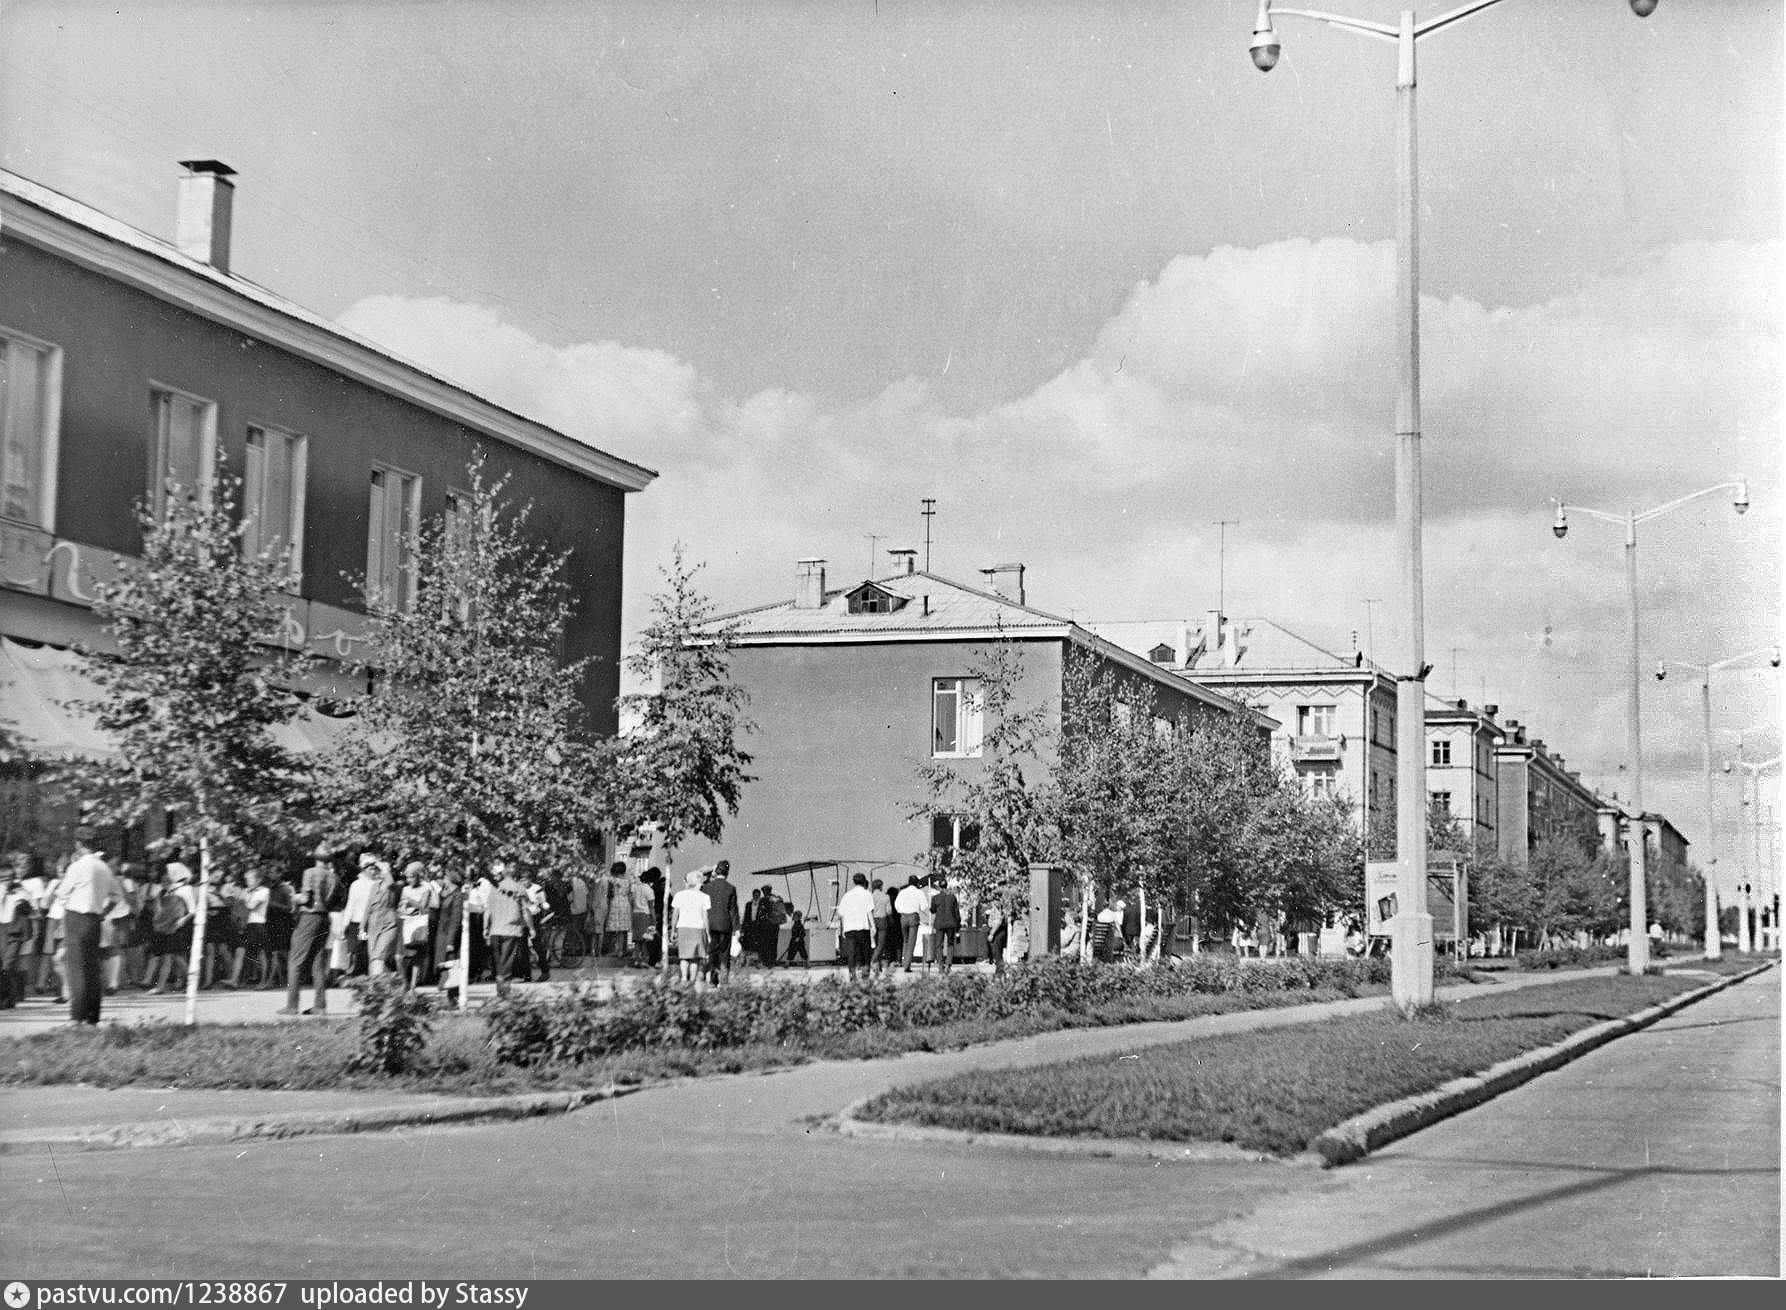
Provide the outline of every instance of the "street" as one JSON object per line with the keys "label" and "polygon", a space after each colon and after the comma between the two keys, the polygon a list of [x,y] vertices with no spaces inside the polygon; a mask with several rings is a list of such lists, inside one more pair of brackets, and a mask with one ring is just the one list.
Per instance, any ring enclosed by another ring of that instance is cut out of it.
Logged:
{"label": "street", "polygon": [[[210,1148],[0,1157],[0,1230],[17,1276],[129,1273],[147,1277],[742,1277],[1533,1276],[1778,1272],[1779,1217],[1779,972],[1774,969],[1479,1108],[1341,1170],[1246,1160],[1173,1163],[839,1137],[816,1122],[877,1087],[951,1071],[969,1060],[1033,1063],[1042,1045],[812,1067],[660,1087],[554,1120]],[[1115,1053],[1124,1037],[1106,1029],[1073,1039]]]}

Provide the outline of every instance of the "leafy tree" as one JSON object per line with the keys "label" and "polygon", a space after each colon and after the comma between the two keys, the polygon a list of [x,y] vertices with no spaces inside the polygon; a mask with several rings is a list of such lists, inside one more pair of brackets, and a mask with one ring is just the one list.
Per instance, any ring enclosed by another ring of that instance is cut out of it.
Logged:
{"label": "leafy tree", "polygon": [[1280,775],[1273,778],[1273,786],[1259,795],[1249,815],[1243,841],[1255,864],[1255,905],[1292,922],[1321,923],[1332,911],[1361,911],[1363,894],[1363,847],[1349,806],[1336,797],[1308,796],[1294,779]]}
{"label": "leafy tree", "polygon": [[1617,925],[1621,900],[1616,859],[1604,857],[1590,858],[1572,837],[1564,836],[1543,839],[1531,852],[1528,867],[1538,890],[1539,927],[1545,934],[1602,933],[1613,930]]}
{"label": "leafy tree", "polygon": [[1048,807],[1059,840],[1058,856],[1087,889],[1107,898],[1121,888],[1140,887],[1153,899],[1172,897],[1180,882],[1184,811],[1172,771],[1173,742],[1156,727],[1156,703],[1152,687],[1141,682],[1120,683],[1113,668],[1092,654],[1070,650],[1064,669],[1059,737]]}
{"label": "leafy tree", "polygon": [[[310,794],[306,765],[274,740],[273,728],[292,719],[301,704],[288,687],[309,666],[309,658],[269,644],[285,615],[282,594],[290,573],[285,557],[243,554],[244,523],[234,513],[239,481],[224,475],[220,456],[218,476],[208,497],[169,482],[161,517],[140,506],[137,512],[144,536],[141,556],[119,558],[115,578],[95,584],[93,610],[118,647],[115,656],[80,648],[85,670],[105,695],[80,705],[118,745],[114,758],[81,760],[69,768],[86,795],[88,819],[100,824],[134,825],[158,807],[182,815],[180,842],[209,856],[198,860],[201,908],[214,861],[230,862],[276,846],[303,825]],[[188,974],[188,1023],[196,1022],[194,1006],[205,919],[200,908]]]}
{"label": "leafy tree", "polygon": [[372,679],[371,689],[353,703],[358,715],[329,763],[328,798],[337,837],[476,871],[499,859],[534,868],[562,866],[579,856],[583,837],[601,822],[595,751],[576,692],[589,660],[561,662],[560,650],[571,601],[561,575],[565,557],[527,540],[524,531],[531,507],[515,508],[502,498],[508,479],[487,480],[481,455],[468,468],[471,498],[457,513],[424,523],[410,551],[413,602],[372,592],[367,595],[368,631],[358,668]]}
{"label": "leafy tree", "polygon": [[928,760],[917,769],[926,794],[908,813],[927,822],[942,816],[954,817],[971,837],[958,850],[928,849],[916,857],[934,872],[945,872],[971,899],[1012,909],[1026,900],[1029,864],[1055,849],[1043,756],[1054,739],[1044,706],[1019,707],[1018,699],[1023,676],[1023,658],[1015,644],[1001,636],[970,662],[969,671],[980,687],[970,706],[979,710],[983,721],[982,754],[974,763],[962,765],[950,760]]}
{"label": "leafy tree", "polygon": [[[730,654],[735,645],[736,625],[714,621],[714,606],[694,585],[701,566],[687,564],[680,543],[663,573],[668,588],[651,597],[651,618],[627,660],[630,673],[654,689],[623,695],[618,702],[623,715],[637,718],[636,726],[604,749],[602,793],[623,827],[654,826],[665,848],[667,867],[675,850],[691,835],[719,842],[727,818],[735,814],[752,759],[740,739],[754,728],[743,716],[749,693],[730,678]],[[667,974],[670,954],[662,956]]]}

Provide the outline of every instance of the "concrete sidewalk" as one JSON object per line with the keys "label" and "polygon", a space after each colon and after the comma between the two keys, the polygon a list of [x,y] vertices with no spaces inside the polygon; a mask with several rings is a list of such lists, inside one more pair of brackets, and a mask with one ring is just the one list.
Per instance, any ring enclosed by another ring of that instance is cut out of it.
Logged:
{"label": "concrete sidewalk", "polygon": [[[172,1121],[194,1126],[194,1140],[204,1140],[204,1127],[237,1118],[272,1125],[283,1114],[300,1130],[303,1116],[364,1114],[383,1128],[391,1110],[407,1106],[415,1123],[428,1123],[461,1098],[372,1091],[299,1091],[115,1088],[60,1086],[8,1088],[0,1092],[0,1154],[32,1149],[47,1136],[57,1149],[79,1149],[83,1133],[101,1148],[130,1144],[114,1132],[120,1125],[143,1124],[145,1144],[169,1145],[166,1128]],[[937,1053],[918,1053],[869,1061],[821,1061],[776,1073],[776,1077],[811,1084],[821,1113],[835,1113],[853,1101],[895,1085],[970,1069],[1025,1067],[1220,1034],[1273,1028],[1380,1009],[1389,1003],[1384,995],[1236,1012],[1186,1020],[1064,1030]],[[1504,976],[1491,983],[1453,985],[1437,990],[1441,999],[1453,1000],[1621,971],[1617,965],[1591,969]]]}

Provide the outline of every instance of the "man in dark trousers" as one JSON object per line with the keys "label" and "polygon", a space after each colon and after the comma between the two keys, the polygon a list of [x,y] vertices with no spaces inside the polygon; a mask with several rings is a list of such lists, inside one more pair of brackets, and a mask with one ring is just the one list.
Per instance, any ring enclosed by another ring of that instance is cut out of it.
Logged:
{"label": "man in dark trousers", "polygon": [[100,929],[104,918],[122,898],[121,889],[99,849],[98,840],[89,829],[79,829],[75,837],[75,857],[54,888],[53,899],[63,906],[64,971],[70,1003],[70,1019],[77,1024],[98,1025],[103,993]]}
{"label": "man in dark trousers", "polygon": [[739,905],[735,887],[729,881],[729,861],[722,859],[716,864],[712,878],[703,889],[709,895],[710,903],[708,920],[709,936],[708,981],[718,985],[722,963],[728,982],[732,968],[730,949],[733,935],[739,925]]}
{"label": "man in dark trousers", "polygon": [[302,1013],[325,1014],[329,956],[330,911],[345,908],[346,892],[332,866],[327,847],[319,846],[313,853],[315,862],[303,872],[293,908],[295,919],[288,960],[288,978],[286,1004],[278,1013],[285,1015],[298,1015],[301,990],[307,973],[311,975],[315,991],[313,1006]]}
{"label": "man in dark trousers", "polygon": [[935,879],[936,890],[931,901],[933,939],[941,973],[946,974],[950,972],[955,945],[961,928],[960,906],[955,895],[949,888],[946,879],[939,874]]}

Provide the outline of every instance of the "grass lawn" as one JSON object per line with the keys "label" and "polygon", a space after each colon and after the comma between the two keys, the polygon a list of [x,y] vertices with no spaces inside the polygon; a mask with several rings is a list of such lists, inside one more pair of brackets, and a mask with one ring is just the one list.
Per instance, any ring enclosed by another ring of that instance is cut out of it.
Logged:
{"label": "grass lawn", "polygon": [[1609,1018],[1620,1017],[1704,984],[1705,978],[1617,975],[1574,980],[1449,1003],[1411,1021],[1389,1012],[1340,1018],[1314,1024],[1218,1036],[1040,1068],[970,1073],[894,1091],[869,1102],[861,1117],[975,1131],[1047,1136],[1232,1142],[1244,1148],[1279,1154],[1299,1153],[1319,1133],[1376,1105],[1426,1091]]}
{"label": "grass lawn", "polygon": [[[1111,1002],[1079,1015],[1046,1008],[997,1020],[979,1019],[895,1030],[873,1029],[810,1039],[799,1045],[756,1044],[714,1049],[657,1049],[627,1052],[579,1063],[547,1062],[521,1068],[496,1062],[484,1044],[484,1026],[476,1015],[441,1014],[417,1066],[401,1076],[351,1068],[359,1033],[356,1022],[187,1027],[170,1023],[67,1028],[0,1041],[0,1085],[82,1084],[105,1087],[128,1086],[311,1090],[378,1090],[435,1094],[489,1095],[582,1088],[783,1067],[818,1059],[869,1059],[921,1050],[946,1050],[1073,1027],[1093,1027],[1166,1020],[1339,999],[1337,991],[1301,990],[1150,997]],[[1386,988],[1365,987],[1361,994],[1382,994]]]}

